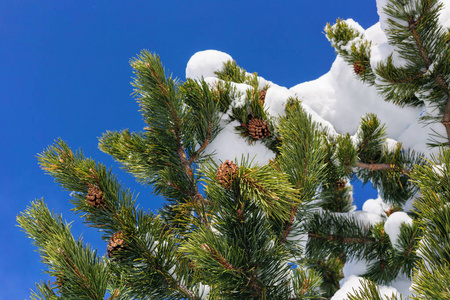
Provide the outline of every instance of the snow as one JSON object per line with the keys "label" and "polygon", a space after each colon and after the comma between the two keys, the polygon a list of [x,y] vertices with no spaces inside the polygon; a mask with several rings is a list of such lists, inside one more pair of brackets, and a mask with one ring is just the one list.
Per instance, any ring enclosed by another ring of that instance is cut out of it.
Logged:
{"label": "snow", "polygon": [[[388,43],[388,38],[385,31],[383,29],[381,23],[377,23],[365,31],[365,38],[373,43],[372,44],[370,55],[370,62],[371,66],[376,66],[380,63],[386,61],[388,57],[392,55],[393,62],[396,67],[403,67],[406,65],[406,61],[400,57],[396,47],[393,46]],[[379,82],[379,79],[376,81]]]}
{"label": "snow", "polygon": [[[345,281],[341,282],[341,287],[330,300],[344,300],[348,299],[347,294],[349,293],[353,293],[354,289],[356,292],[361,286],[361,282],[364,278],[353,275],[348,277]],[[397,289],[391,286],[386,286],[382,285],[378,287],[382,296],[382,299],[389,299],[392,294],[398,295]]]}
{"label": "snow", "polygon": [[281,116],[279,115],[284,115],[284,109],[286,104],[286,100],[292,95],[287,88],[278,86],[279,85],[275,85],[270,87],[267,91],[265,100],[264,107],[271,116],[276,117]]}
{"label": "snow", "polygon": [[313,81],[302,83],[291,88],[290,91],[296,94],[301,101],[315,111],[319,116],[328,121],[333,125],[337,132],[343,134],[347,133],[354,134],[358,127],[362,116],[368,113],[375,113],[387,126],[387,132],[390,137],[397,140],[400,136],[410,125],[411,121],[416,121],[422,110],[410,108],[401,108],[391,103],[386,102],[379,96],[375,87],[367,85],[354,76],[353,70],[341,57],[337,57],[329,72],[321,77]]}
{"label": "snow", "polygon": [[450,7],[449,3],[446,3],[449,1],[441,1],[443,5],[443,9],[440,14],[439,18],[439,22],[443,25],[444,28],[449,28],[450,26]]}
{"label": "snow", "polygon": [[210,286],[208,285],[204,285],[201,283],[199,283],[199,295],[201,299],[207,299],[207,297],[210,291]]}
{"label": "snow", "polygon": [[262,165],[267,164],[271,158],[274,158],[275,154],[264,145],[261,141],[256,141],[253,145],[248,144],[246,140],[237,133],[235,131],[234,127],[241,125],[236,120],[226,124],[226,121],[221,121],[222,131],[206,149],[205,152],[208,154],[216,153],[213,158],[216,163],[224,162],[227,159],[232,160],[235,162],[240,162],[242,157],[247,158],[254,159],[253,162]]}
{"label": "snow", "polygon": [[398,276],[394,281],[390,283],[390,286],[395,287],[398,292],[402,294],[404,300],[407,297],[412,295],[411,287],[412,283],[411,279],[407,278],[404,274],[403,276]]}
{"label": "snow", "polygon": [[382,30],[386,32],[388,28],[388,19],[392,19],[398,23],[400,24],[404,24],[406,26],[408,25],[406,21],[401,20],[397,19],[394,19],[386,14],[384,10],[387,5],[390,1],[391,0],[376,0],[377,8],[377,12],[380,18],[380,20],[379,22],[382,29]]}
{"label": "snow", "polygon": [[383,220],[382,216],[377,214],[371,213],[364,211],[362,211],[358,210],[360,211],[355,211],[349,214],[349,216],[353,216],[354,217],[360,222],[366,226],[369,226],[374,225],[382,221],[384,221]]}
{"label": "snow", "polygon": [[186,70],[186,78],[199,79],[203,76],[204,77],[217,77],[213,72],[219,70],[223,67],[223,63],[229,60],[233,60],[231,56],[223,52],[215,50],[206,50],[195,53],[190,59],[187,65]]}
{"label": "snow", "polygon": [[364,32],[364,30],[362,26],[351,18],[347,19],[346,20],[347,25],[349,25],[352,29],[356,29],[355,30],[360,32]]}
{"label": "snow", "polygon": [[361,260],[353,260],[346,263],[343,269],[344,279],[341,280],[341,285],[345,282],[347,277],[355,276],[359,276],[362,275],[367,272],[367,268],[369,264],[370,263],[363,259]]}
{"label": "snow", "polygon": [[398,141],[395,140],[390,138],[387,138],[385,141],[384,146],[388,151],[392,152],[396,150],[398,146]]}
{"label": "snow", "polygon": [[411,216],[410,218],[407,213],[403,212],[395,212],[388,217],[385,223],[385,231],[389,236],[391,242],[394,247],[397,244],[398,238],[400,234],[400,229],[402,224],[412,225],[413,220],[412,222]]}
{"label": "snow", "polygon": [[384,203],[380,196],[376,199],[368,199],[363,205],[362,210],[368,213],[374,214],[380,216],[385,216],[385,212],[389,210],[390,206],[391,205]]}

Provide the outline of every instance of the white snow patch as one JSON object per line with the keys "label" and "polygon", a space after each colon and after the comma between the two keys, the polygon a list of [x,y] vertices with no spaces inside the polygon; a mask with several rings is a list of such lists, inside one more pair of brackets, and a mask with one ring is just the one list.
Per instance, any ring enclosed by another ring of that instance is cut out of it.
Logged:
{"label": "white snow patch", "polygon": [[345,264],[343,269],[344,279],[341,280],[342,283],[345,282],[345,278],[349,277],[353,275],[358,276],[360,276],[367,272],[367,269],[370,263],[365,260],[353,260],[351,261],[350,261]]}
{"label": "white snow patch", "polygon": [[412,295],[411,287],[412,285],[412,280],[408,278],[404,275],[400,276],[398,276],[395,280],[390,283],[391,286],[395,288],[396,288],[397,291],[402,294],[403,298],[404,299],[408,299],[406,298]]}
{"label": "white snow patch", "polygon": [[450,4],[447,2],[449,1],[440,1],[443,5],[443,9],[442,9],[439,17],[439,21],[445,29],[450,27]]}
{"label": "white snow patch", "polygon": [[354,134],[358,127],[362,116],[368,113],[375,113],[383,123],[386,123],[388,136],[396,140],[412,122],[416,122],[420,114],[421,110],[407,107],[401,108],[391,103],[386,102],[379,96],[375,87],[367,85],[359,80],[353,72],[353,70],[339,55],[334,62],[329,72],[316,80],[302,83],[291,88],[290,91],[296,94],[301,101],[308,106],[324,119],[330,122],[338,132],[342,134],[347,133]]}
{"label": "white snow patch", "polygon": [[209,285],[205,285],[201,283],[198,283],[199,287],[199,295],[201,299],[207,299],[208,293],[209,295],[210,289],[211,289]]}
{"label": "white snow patch", "polygon": [[404,223],[408,225],[412,225],[413,221],[405,212],[396,212],[392,214],[387,218],[387,219],[384,227],[385,231],[389,236],[391,243],[394,247],[397,243],[400,232],[401,225]]}
{"label": "white snow patch", "polygon": [[286,88],[276,85],[272,85],[267,91],[265,99],[264,107],[271,116],[276,117],[280,116],[285,114],[285,106],[288,98],[294,95]]}
{"label": "white snow patch", "polygon": [[388,151],[392,152],[396,150],[398,146],[398,142],[397,141],[390,138],[387,138],[385,141],[384,146]]}
{"label": "white snow patch", "polygon": [[376,0],[377,8],[377,12],[380,18],[379,22],[383,31],[389,30],[388,19],[391,19],[395,21],[400,24],[404,24],[406,26],[408,25],[406,21],[398,19],[394,19],[386,14],[384,10],[387,5],[389,2],[389,0]]}
{"label": "white snow patch", "polygon": [[225,125],[226,121],[221,121],[222,130],[212,143],[208,145],[205,151],[207,154],[211,154],[215,152],[213,159],[216,163],[224,162],[226,159],[235,161],[240,160],[243,155],[246,158],[253,159],[253,163],[256,163],[260,165],[264,165],[268,163],[270,159],[275,158],[275,153],[269,149],[261,142],[257,141],[252,144],[250,144],[235,131],[234,127],[241,125],[235,120]]}
{"label": "white snow patch", "polygon": [[382,221],[384,221],[383,220],[382,216],[374,213],[369,213],[365,211],[355,211],[351,213],[351,216],[353,216],[359,221],[365,225],[367,226],[374,225]]}
{"label": "white snow patch", "polygon": [[346,19],[345,21],[347,24],[348,25],[352,28],[359,32],[364,33],[365,30],[364,29],[359,23],[355,21],[351,18]]}
{"label": "white snow patch", "polygon": [[[433,165],[432,167],[433,173],[437,174],[439,176],[443,177],[445,173],[445,165],[443,164],[439,164],[441,165]],[[71,194],[72,196],[72,193]]]}
{"label": "white snow patch", "polygon": [[[348,299],[347,294],[353,293],[353,290],[359,290],[360,287],[361,289],[361,281],[364,280],[362,277],[358,277],[353,275],[345,279],[342,286],[342,282],[341,285],[341,289],[339,289],[331,299],[332,300],[344,300]],[[391,286],[385,286],[381,285],[383,286],[379,286],[380,294],[382,295],[382,299],[389,299],[389,297],[393,294],[399,296],[397,289]]]}
{"label": "white snow patch", "polygon": [[436,154],[440,151],[438,147],[432,148],[428,148],[427,143],[429,141],[430,135],[433,135],[433,131],[442,136],[446,136],[445,128],[443,124],[439,123],[430,124],[426,126],[418,121],[412,122],[409,126],[398,138],[402,143],[405,148],[409,148],[427,155]]}
{"label": "white snow patch", "polygon": [[380,196],[379,198],[373,199],[368,199],[363,205],[362,210],[369,213],[381,216],[385,216],[385,211],[386,211],[390,208],[389,204],[384,203]]}
{"label": "white snow patch", "polygon": [[331,213],[336,216],[340,216],[342,217],[349,218],[353,217],[356,221],[360,222],[363,226],[371,226],[383,221],[383,218],[378,214],[374,213],[370,213],[366,211],[358,210],[354,211],[353,211],[345,213]]}
{"label": "white snow patch", "polygon": [[218,77],[213,73],[223,68],[223,63],[230,60],[233,60],[229,54],[220,51],[214,50],[204,50],[196,53],[192,56],[187,64],[186,71],[186,78],[197,79],[209,77]]}

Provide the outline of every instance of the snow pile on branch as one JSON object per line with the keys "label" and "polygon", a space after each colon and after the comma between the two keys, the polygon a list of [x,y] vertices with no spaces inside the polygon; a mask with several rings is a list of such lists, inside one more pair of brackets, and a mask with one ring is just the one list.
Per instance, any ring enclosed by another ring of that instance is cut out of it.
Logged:
{"label": "snow pile on branch", "polygon": [[400,229],[402,224],[412,225],[413,221],[406,213],[402,212],[395,212],[389,216],[385,223],[385,227],[384,227],[386,232],[389,236],[391,243],[395,248],[396,243],[397,245],[399,234],[400,236]]}
{"label": "snow pile on branch", "polygon": [[[259,87],[269,84],[264,104],[264,108],[270,116],[276,118],[284,114],[284,107],[289,97],[297,97],[305,110],[311,115],[313,120],[321,124],[332,134],[355,134],[362,116],[374,112],[386,126],[390,147],[401,141],[403,146],[429,155],[434,151],[426,147],[427,139],[434,131],[439,133],[443,132],[443,126],[438,123],[426,126],[418,121],[423,114],[432,112],[426,108],[400,107],[385,101],[378,93],[375,87],[364,83],[356,77],[351,66],[338,56],[332,65],[330,71],[316,80],[299,84],[289,89],[278,85],[258,76]],[[216,162],[248,157],[261,165],[267,164],[269,160],[274,158],[275,154],[259,141],[249,144],[236,132],[235,127],[240,125],[238,121],[229,122],[229,117],[226,112],[221,119],[222,131],[206,149],[207,153],[215,153],[214,158]],[[345,22],[362,33],[364,38],[372,42],[370,65],[375,66],[392,54],[396,65],[400,66],[405,63],[399,56],[395,47],[389,45],[386,33],[387,17],[383,9],[388,0],[376,0],[380,22],[365,30],[357,23],[350,19]],[[396,212],[387,217],[386,212],[391,208],[380,197],[366,201],[362,210],[350,213],[369,224],[385,221],[385,230],[394,246],[396,244],[402,224],[412,224],[412,219],[404,212]],[[213,86],[220,81],[215,72],[221,70],[224,62],[232,60],[231,55],[215,50],[207,50],[196,53],[189,61],[186,70],[186,78],[203,79]],[[343,270],[345,276],[341,283],[341,289],[334,295],[333,300],[346,299],[346,294],[360,287],[360,277],[366,270],[365,261],[348,261]],[[387,295],[402,293],[404,297],[410,295],[411,280],[400,276],[388,286],[380,286],[381,292]],[[443,25],[450,28],[450,6],[445,6],[440,18]],[[250,85],[241,83],[234,86],[243,96]],[[235,107],[243,104],[244,96],[232,103]]]}
{"label": "snow pile on branch", "polygon": [[[348,298],[347,294],[359,289],[361,286],[361,281],[364,278],[352,275],[351,275],[342,282],[341,283],[341,289],[337,291],[333,297],[332,296],[331,300],[344,300],[348,299]],[[399,296],[398,290],[392,287],[384,286],[379,286],[379,289],[382,295],[386,295],[382,298],[383,300],[392,299],[388,296],[394,295]]]}
{"label": "snow pile on branch", "polygon": [[221,69],[226,61],[232,60],[231,56],[223,52],[215,50],[208,50],[195,53],[190,59],[187,65],[186,70],[186,78],[197,79],[205,78],[210,77],[216,77],[214,72]]}
{"label": "snow pile on branch", "polygon": [[[384,102],[375,89],[363,83],[355,77],[351,68],[341,58],[337,57],[329,72],[315,81],[300,84],[290,89],[275,84],[258,76],[259,86],[269,84],[263,108],[274,118],[284,114],[284,108],[288,98],[297,96],[302,102],[303,109],[311,115],[313,120],[321,124],[332,134],[349,132],[354,134],[363,115],[370,112],[376,113],[382,121],[387,123],[388,134],[395,139],[401,139],[411,126],[417,124],[421,109],[399,108],[390,103]],[[221,122],[222,130],[216,138],[205,150],[209,153],[214,153],[213,159],[217,162],[238,159],[242,157],[248,157],[261,165],[267,164],[276,154],[270,150],[260,141],[250,144],[236,132],[235,127],[241,125],[236,121],[230,122],[228,114],[223,114]],[[229,55],[215,50],[207,50],[196,53],[189,61],[186,70],[186,78],[199,79],[203,78],[211,86],[216,85],[220,80],[214,72],[218,71],[223,67],[223,63],[233,58]],[[360,276],[366,272],[367,262],[361,261],[348,261],[343,270],[345,276],[341,281],[341,288],[332,299],[344,299],[345,295],[360,286]],[[362,211],[356,211],[349,213],[365,224],[372,225],[383,221],[390,206],[379,198],[366,200]],[[401,292],[405,296],[409,295],[410,280],[406,278],[399,278],[389,286],[380,286],[382,292],[396,293]],[[397,221],[410,222],[404,218],[396,218],[407,213],[393,213],[387,224],[386,231],[393,242],[398,234],[400,226]],[[383,34],[378,24],[368,30],[372,38]],[[242,83],[233,85],[243,95],[251,86]],[[425,144],[424,133],[415,134],[416,143]],[[242,95],[240,99],[236,99],[231,105],[240,105],[244,99]],[[387,143],[392,146],[398,142],[390,138]]]}

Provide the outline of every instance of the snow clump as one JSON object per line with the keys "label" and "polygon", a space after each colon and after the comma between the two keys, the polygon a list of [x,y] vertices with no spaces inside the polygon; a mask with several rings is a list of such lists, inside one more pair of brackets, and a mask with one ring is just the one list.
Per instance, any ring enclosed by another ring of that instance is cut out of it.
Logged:
{"label": "snow clump", "polygon": [[398,238],[400,234],[400,229],[402,224],[412,225],[413,221],[405,212],[396,212],[392,214],[391,214],[386,221],[384,227],[385,231],[389,236],[392,246],[393,244],[394,248],[398,241]]}

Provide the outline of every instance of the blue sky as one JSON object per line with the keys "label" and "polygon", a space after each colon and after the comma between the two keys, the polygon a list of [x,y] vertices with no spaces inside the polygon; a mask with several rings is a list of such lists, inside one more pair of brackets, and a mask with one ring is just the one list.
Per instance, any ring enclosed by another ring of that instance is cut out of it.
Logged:
{"label": "blue sky", "polygon": [[[97,149],[97,139],[107,130],[120,130],[128,127],[131,131],[141,130],[144,125],[135,102],[131,96],[132,90],[130,84],[132,73],[128,60],[145,48],[160,55],[164,65],[174,76],[184,80],[186,64],[192,55],[200,50],[215,49],[228,53],[244,68],[278,84],[289,88],[298,83],[315,79],[327,72],[335,58],[334,52],[323,34],[324,25],[339,18],[352,18],[366,28],[378,21],[375,0],[257,1],[51,1],[1,0],[0,5],[0,126],[1,135],[0,158],[0,197],[1,201],[0,238],[2,242],[0,264],[1,299],[27,299],[35,282],[46,278],[41,272],[43,267],[33,246],[16,225],[16,217],[33,199],[44,198],[49,207],[69,221],[73,221],[73,232],[75,236],[83,234],[84,240],[94,245],[104,255],[106,248],[93,230],[83,226],[79,217],[72,215],[68,192],[63,191],[38,167],[36,155],[60,136],[74,149],[81,148],[85,154],[112,167],[124,184],[139,192],[139,202],[144,208],[157,209],[163,201],[152,196],[151,189],[137,185],[131,176],[120,171],[117,164]],[[367,189],[354,196],[364,198],[372,196]]]}

